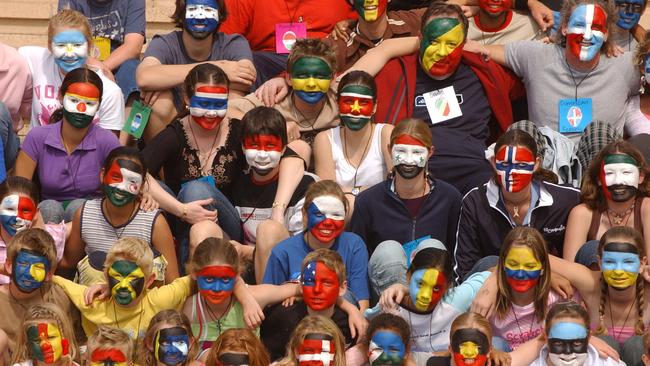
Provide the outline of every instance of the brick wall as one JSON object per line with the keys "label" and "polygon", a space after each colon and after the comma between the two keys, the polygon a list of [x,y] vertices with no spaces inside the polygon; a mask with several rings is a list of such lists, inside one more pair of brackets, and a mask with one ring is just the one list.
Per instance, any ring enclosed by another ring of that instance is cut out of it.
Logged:
{"label": "brick wall", "polygon": [[[0,41],[15,47],[26,45],[33,45],[46,46],[47,40],[47,23],[50,16],[56,12],[58,0],[0,0]],[[147,42],[154,34],[169,32],[173,27],[169,17],[174,9],[174,0],[146,0],[147,28],[146,32]]]}

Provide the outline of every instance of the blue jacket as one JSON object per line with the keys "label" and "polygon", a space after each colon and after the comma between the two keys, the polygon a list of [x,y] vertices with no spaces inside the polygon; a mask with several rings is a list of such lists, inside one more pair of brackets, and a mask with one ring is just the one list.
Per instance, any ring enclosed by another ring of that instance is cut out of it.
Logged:
{"label": "blue jacket", "polygon": [[364,191],[356,198],[354,210],[349,229],[360,236],[366,244],[371,255],[380,243],[387,240],[394,240],[403,244],[428,235],[443,242],[451,254],[454,246],[461,200],[461,196],[457,189],[445,182],[437,179],[430,179],[431,189],[418,213],[417,217],[412,217],[406,206],[393,190],[393,179],[389,179],[373,186]]}

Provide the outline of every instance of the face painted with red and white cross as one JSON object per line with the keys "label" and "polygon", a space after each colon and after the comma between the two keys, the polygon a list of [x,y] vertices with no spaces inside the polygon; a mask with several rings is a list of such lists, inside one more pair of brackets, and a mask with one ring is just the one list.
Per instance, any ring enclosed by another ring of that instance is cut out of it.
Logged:
{"label": "face painted with red and white cross", "polygon": [[265,175],[276,167],[277,167],[282,156],[284,146],[280,137],[279,136],[264,134],[258,134],[244,137],[243,145],[243,149],[248,165],[261,175]]}
{"label": "face painted with red and white cross", "polygon": [[334,364],[335,350],[335,346],[330,335],[319,333],[308,333],[305,337],[298,350],[298,356],[299,366],[329,366]]}
{"label": "face painted with red and white cross", "polygon": [[522,146],[511,146],[505,145],[498,150],[495,156],[495,166],[499,180],[500,185],[508,192],[518,192],[522,190],[531,183],[535,167],[535,158],[530,149]]}
{"label": "face painted with red and white cross", "polygon": [[572,54],[581,61],[591,61],[598,55],[607,37],[607,14],[599,5],[593,4],[583,4],[576,7],[573,11],[568,21],[566,33],[566,41],[567,47]]}

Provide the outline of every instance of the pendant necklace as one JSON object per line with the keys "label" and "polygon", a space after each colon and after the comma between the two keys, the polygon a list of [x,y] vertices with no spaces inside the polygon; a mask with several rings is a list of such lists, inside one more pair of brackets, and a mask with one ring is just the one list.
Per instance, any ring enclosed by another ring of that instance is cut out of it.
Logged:
{"label": "pendant necklace", "polygon": [[[620,226],[624,219],[627,218],[627,220],[625,220],[625,225],[622,226],[627,226],[627,223],[635,206],[635,202],[633,202],[631,206],[625,211],[621,214],[617,213],[609,208],[607,208],[607,215],[610,225],[610,227],[616,226]],[[612,225],[612,220],[613,222],[614,225]]]}

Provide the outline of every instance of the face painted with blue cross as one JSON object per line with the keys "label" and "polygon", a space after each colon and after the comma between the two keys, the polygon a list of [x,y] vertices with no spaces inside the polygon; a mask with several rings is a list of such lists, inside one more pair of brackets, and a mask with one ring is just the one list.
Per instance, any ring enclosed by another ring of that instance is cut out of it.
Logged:
{"label": "face painted with blue cross", "polygon": [[21,249],[15,256],[12,266],[12,275],[13,281],[20,291],[27,293],[31,293],[41,287],[44,282],[51,267],[50,261],[43,255],[37,252],[27,249]]}

